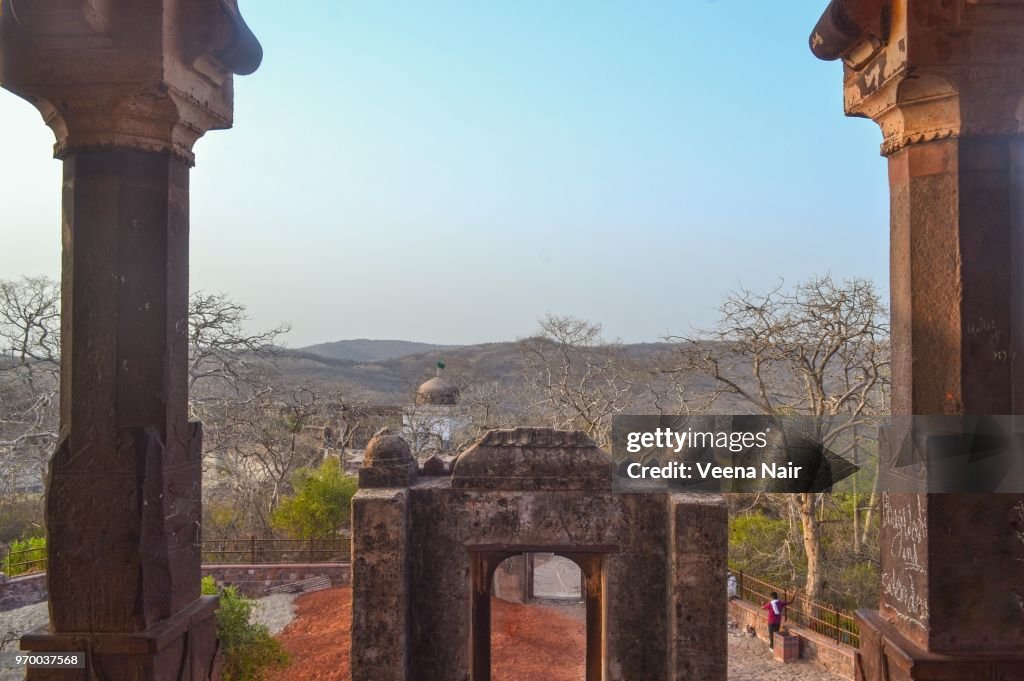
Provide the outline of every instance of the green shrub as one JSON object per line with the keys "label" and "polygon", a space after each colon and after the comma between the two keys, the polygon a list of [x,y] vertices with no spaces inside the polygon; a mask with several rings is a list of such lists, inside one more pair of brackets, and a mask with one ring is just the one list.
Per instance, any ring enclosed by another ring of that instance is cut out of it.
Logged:
{"label": "green shrub", "polygon": [[[217,634],[221,642],[224,658],[223,681],[262,681],[267,671],[287,667],[289,659],[281,644],[270,635],[266,626],[252,621],[253,601],[239,594],[234,587],[229,586],[219,590],[220,604],[217,614]],[[217,595],[218,588],[212,575],[202,579],[202,593],[206,595]]]}
{"label": "green shrub", "polygon": [[337,462],[328,460],[316,469],[305,468],[297,471],[293,479],[294,495],[284,499],[273,514],[273,525],[299,539],[322,539],[336,536],[339,530],[349,517],[352,498],[358,490],[358,479],[343,472]]}

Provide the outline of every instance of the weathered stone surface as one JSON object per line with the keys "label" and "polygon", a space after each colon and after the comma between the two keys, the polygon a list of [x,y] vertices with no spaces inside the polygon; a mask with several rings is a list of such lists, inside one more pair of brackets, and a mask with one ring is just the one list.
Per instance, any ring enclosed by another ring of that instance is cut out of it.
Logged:
{"label": "weathered stone surface", "polygon": [[385,428],[378,431],[370,440],[365,451],[363,464],[359,471],[359,483],[361,488],[373,488],[402,487],[410,485],[416,478],[418,467],[409,446],[400,436]]}
{"label": "weathered stone surface", "polygon": [[727,618],[728,603],[725,598],[697,598],[702,589],[708,588],[706,575],[718,575],[727,573],[728,539],[728,510],[723,498],[715,496],[674,494],[669,497],[669,531],[670,535],[669,598],[674,607],[669,614],[669,631],[672,655],[670,679],[679,680],[725,678],[727,666],[727,648],[725,636],[709,636],[708,622],[719,622]]}
{"label": "weathered stone surface", "polygon": [[44,602],[48,597],[45,572],[10,578],[0,575],[0,613],[29,605]]}
{"label": "weathered stone surface", "polygon": [[[240,17],[234,0],[58,0],[17,4],[4,0],[0,12],[0,83],[35,105],[56,135],[55,156],[64,160],[60,443],[50,468],[46,508],[49,554],[50,631],[24,636],[22,648],[37,651],[87,651],[89,678],[201,680],[219,677],[213,598],[199,598],[201,429],[187,421],[189,176],[194,142],[206,131],[231,126],[234,74],[250,73],[259,65],[262,50]],[[76,679],[80,672],[32,669],[29,679]]]}
{"label": "weathered stone surface", "polygon": [[611,457],[597,446],[590,438],[580,431],[561,431],[539,428],[518,428],[507,430],[492,430],[455,459],[452,471],[452,487],[460,489],[581,490],[611,490],[614,469]]}
{"label": "weathered stone surface", "polygon": [[511,557],[501,563],[495,573],[492,586],[492,595],[503,600],[518,603],[525,603],[529,601],[529,583],[530,575],[528,563],[525,554]]}
{"label": "weathered stone surface", "polygon": [[430,476],[439,476],[447,474],[447,466],[444,460],[436,454],[432,454],[424,463],[421,471],[423,475]]}
{"label": "weathered stone surface", "polygon": [[320,577],[328,577],[332,586],[349,586],[351,582],[351,563],[316,563],[300,564],[224,564],[218,565],[210,564],[202,566],[202,576],[212,576],[219,586],[233,586],[246,597],[257,598],[269,595],[274,588],[299,581]]}
{"label": "weathered stone surface", "polygon": [[857,658],[857,679],[896,681],[920,680],[927,681],[986,681],[993,679],[1010,681],[1024,678],[1024,660],[1018,651],[1007,651],[1001,654],[981,653],[964,653],[948,654],[927,650],[907,638],[900,629],[874,611],[860,610],[855,614],[861,634],[861,648]]}
{"label": "weathered stone surface", "polygon": [[[1019,3],[833,0],[810,42],[818,55],[844,59],[844,95],[847,114],[872,118],[882,129],[891,190],[892,415],[996,415],[1024,413],[1024,386],[1017,359],[1024,348],[1024,320],[1019,303],[1024,297],[1024,160],[1021,136],[1024,87],[1024,6]],[[862,643],[858,664],[864,679],[1016,678],[1024,653],[1024,612],[1020,571],[1024,545],[1014,526],[1024,495],[949,495],[887,494],[881,502],[881,611],[860,613]]]}
{"label": "weathered stone surface", "polygon": [[[381,681],[417,678],[408,676],[410,667],[408,650],[409,606],[409,589],[435,586],[410,580],[409,529],[409,491],[396,489],[361,489],[353,500],[352,513],[352,625],[351,658],[352,681]],[[446,641],[451,632],[444,632],[443,636]],[[434,632],[435,640],[441,633]]]}
{"label": "weathered stone surface", "polygon": [[[832,0],[810,39],[812,49],[823,58],[844,60],[844,103],[847,114],[871,118],[881,126],[884,138],[882,150],[887,156],[911,144],[952,138],[1015,135],[1020,133],[1019,107],[1021,68],[1024,64],[1024,36],[1019,29],[1024,18],[1019,3],[961,0],[949,2],[868,0]],[[844,30],[830,33],[821,28],[845,23]],[[847,22],[830,20],[844,13],[855,21]]]}
{"label": "weathered stone surface", "polygon": [[422,384],[417,390],[415,401],[417,405],[446,406],[453,406],[458,404],[460,391],[457,385],[451,381],[439,375]]}
{"label": "weathered stone surface", "polygon": [[49,567],[52,624],[57,632],[125,632],[149,627],[198,599],[199,555],[196,541],[200,522],[201,430],[186,420],[187,378],[187,321],[188,171],[184,163],[170,155],[132,150],[111,149],[79,151],[65,161],[65,240],[62,386],[62,440],[50,468],[46,513],[50,544]]}
{"label": "weathered stone surface", "polygon": [[[87,653],[86,678],[166,681],[219,679],[221,666],[216,635],[216,618],[217,598],[210,596],[197,599],[171,617],[143,630],[129,633],[52,633],[46,629],[24,634],[20,648],[38,653],[53,653],[80,651]],[[81,681],[82,669],[53,669],[31,668],[26,678],[32,681]]]}
{"label": "weathered stone surface", "polygon": [[[588,610],[588,678],[612,681],[700,678],[712,681],[725,679],[725,508],[723,502],[707,495],[700,500],[664,494],[616,494],[610,490],[611,459],[580,433],[521,429],[491,432],[459,458],[452,478],[420,478],[409,489],[361,490],[354,500],[353,550],[355,561],[352,590],[378,606],[373,614],[361,614],[354,600],[352,681],[436,681],[485,677],[489,662],[474,655],[489,655],[489,603],[495,568],[507,558],[533,551],[553,552],[577,562],[586,577]],[[531,489],[520,482],[531,475],[573,483],[566,488]],[[674,624],[675,614],[693,607],[702,615]],[[595,487],[599,470],[606,489],[579,488],[580,480]],[[382,667],[379,650],[386,645],[394,654]],[[468,462],[462,481],[473,481],[474,487],[458,487],[459,471]],[[709,651],[720,653],[720,661],[697,661]],[[571,453],[579,453],[579,472],[573,470]],[[688,569],[687,575],[672,575],[675,568]],[[408,656],[407,665],[395,661],[402,653]],[[362,555],[365,546],[373,557]]]}
{"label": "weathered stone surface", "polygon": [[171,153],[192,164],[194,142],[208,130],[230,128],[233,114],[233,74],[246,75],[258,69],[263,50],[239,15],[236,0],[170,0],[139,2],[128,0],[59,0],[51,2],[16,3],[5,0],[0,15],[0,42],[4,54],[0,62],[0,80],[4,87],[34,104],[56,135],[55,154],[59,159],[80,148],[114,147]]}

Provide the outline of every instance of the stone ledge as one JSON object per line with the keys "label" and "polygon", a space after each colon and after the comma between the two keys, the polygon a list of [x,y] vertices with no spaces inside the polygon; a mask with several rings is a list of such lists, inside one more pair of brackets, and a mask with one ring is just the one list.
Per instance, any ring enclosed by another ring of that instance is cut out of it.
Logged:
{"label": "stone ledge", "polygon": [[857,678],[873,679],[883,670],[894,681],[941,681],[965,679],[1024,679],[1024,652],[945,654],[923,650],[900,633],[894,625],[882,618],[877,611],[858,610],[855,615],[861,631],[862,648],[858,658]]}
{"label": "stone ledge", "polygon": [[29,668],[26,677],[27,681],[75,681],[80,678],[97,679],[131,679],[135,681],[166,681],[170,679],[220,679],[222,661],[217,637],[215,612],[218,605],[217,596],[204,596],[196,599],[181,611],[143,630],[134,632],[85,632],[51,633],[44,627],[21,636],[20,649],[37,653],[82,652],[85,658],[85,669]]}
{"label": "stone ledge", "polygon": [[202,569],[203,576],[212,575],[219,585],[230,585],[235,587],[244,595],[251,598],[265,596],[271,588],[304,579],[325,576],[330,579],[332,587],[351,585],[351,563],[293,563],[291,564],[203,564]]}
{"label": "stone ledge", "polygon": [[[246,597],[258,597],[266,595],[271,587],[306,578],[324,576],[329,577],[333,586],[351,585],[351,564],[346,562],[331,563],[244,564],[202,564],[202,575],[213,575],[218,584],[234,585]],[[0,613],[25,606],[43,602],[48,599],[46,572],[11,578],[0,584]]]}
{"label": "stone ledge", "polygon": [[22,650],[37,652],[100,651],[104,654],[117,655],[151,655],[160,652],[198,624],[213,618],[218,605],[218,598],[214,596],[202,596],[180,612],[142,631],[132,633],[100,632],[76,633],[52,633],[44,629],[37,629],[22,636],[20,646]]}
{"label": "stone ledge", "polygon": [[506,430],[491,430],[455,459],[452,468],[451,487],[457,489],[542,491],[558,491],[575,490],[600,491],[612,489],[614,465],[610,456],[602,450],[583,432],[536,428],[517,428]]}
{"label": "stone ledge", "polygon": [[0,582],[0,612],[3,612],[45,601],[48,597],[46,578],[46,572],[40,572],[6,579]]}

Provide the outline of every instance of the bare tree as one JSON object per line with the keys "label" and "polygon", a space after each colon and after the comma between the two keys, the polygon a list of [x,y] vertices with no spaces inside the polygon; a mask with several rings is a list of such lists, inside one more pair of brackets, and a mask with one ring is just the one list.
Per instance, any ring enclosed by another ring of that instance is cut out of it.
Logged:
{"label": "bare tree", "polygon": [[268,362],[277,358],[281,352],[277,340],[291,329],[287,323],[258,333],[247,332],[244,324],[249,320],[246,307],[221,293],[196,292],[191,295],[189,305],[189,395],[202,395],[204,390],[213,394],[226,390],[238,394],[246,392],[256,377],[262,376]]}
{"label": "bare tree", "polygon": [[271,532],[271,515],[283,496],[290,491],[291,478],[298,469],[320,465],[327,444],[323,422],[334,415],[341,400],[337,393],[310,385],[294,387],[270,386],[243,403],[238,403],[224,411],[224,417],[216,420],[211,429],[217,445],[216,451],[207,450],[207,470],[211,483],[207,488],[208,498],[228,499],[242,521],[239,525],[248,531]]}
{"label": "bare tree", "polygon": [[[869,280],[855,279],[838,283],[827,275],[805,281],[786,291],[780,286],[762,295],[743,289],[730,294],[720,308],[721,318],[716,327],[689,337],[673,337],[679,344],[672,372],[683,374],[699,373],[714,380],[712,402],[726,394],[739,399],[763,414],[777,416],[799,414],[821,417],[826,430],[820,434],[825,447],[858,447],[860,431],[873,424],[879,414],[888,413],[889,341],[887,310]],[[801,522],[802,541],[807,563],[806,596],[819,599],[823,589],[822,550],[820,512],[824,497],[820,494],[804,493],[789,497]]]}
{"label": "bare tree", "polygon": [[[23,485],[29,472],[41,478],[58,439],[58,402],[60,363],[60,285],[44,277],[27,277],[15,280],[0,280],[0,462],[0,488],[10,494]],[[221,294],[193,293],[189,308],[189,367],[190,417],[203,421],[206,433],[204,444],[205,452],[216,454],[237,446],[239,437],[268,437],[266,433],[258,434],[251,418],[256,414],[266,416],[272,402],[277,410],[300,409],[272,388],[273,364],[279,354],[278,338],[289,329],[284,325],[257,334],[246,331],[246,307]],[[296,391],[293,403],[302,403]]]}
{"label": "bare tree", "polygon": [[46,462],[55,446],[58,436],[58,399],[60,364],[60,289],[57,283],[43,277],[24,277],[16,280],[0,280],[0,464],[4,468],[0,483],[10,495],[26,480],[37,475],[41,485]]}
{"label": "bare tree", "polygon": [[630,362],[621,344],[606,342],[602,337],[600,325],[570,316],[548,315],[541,320],[536,336],[518,341],[527,385],[534,393],[533,406],[546,415],[554,427],[581,429],[603,446],[610,442],[610,418],[635,404],[634,388],[638,379],[636,369]]}

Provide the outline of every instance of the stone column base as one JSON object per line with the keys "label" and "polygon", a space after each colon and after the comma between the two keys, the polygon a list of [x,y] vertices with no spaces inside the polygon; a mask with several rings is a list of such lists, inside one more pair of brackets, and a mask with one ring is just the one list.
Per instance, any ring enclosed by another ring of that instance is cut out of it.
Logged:
{"label": "stone column base", "polygon": [[942,654],[925,651],[898,632],[895,626],[883,619],[877,611],[859,610],[855,616],[860,630],[861,644],[856,657],[856,681],[994,681],[1024,681],[1024,652],[999,654]]}
{"label": "stone column base", "polygon": [[219,681],[221,668],[215,613],[219,599],[213,595],[199,598],[179,613],[142,631],[133,633],[51,633],[44,629],[38,629],[23,636],[20,641],[21,650],[36,653],[82,652],[86,654],[86,669],[53,669],[30,669],[25,681],[128,681]]}

